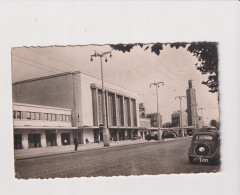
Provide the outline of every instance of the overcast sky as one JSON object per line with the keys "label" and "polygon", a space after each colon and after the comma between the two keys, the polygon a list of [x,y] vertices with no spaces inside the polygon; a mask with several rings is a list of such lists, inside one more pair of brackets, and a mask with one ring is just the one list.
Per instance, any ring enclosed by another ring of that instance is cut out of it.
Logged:
{"label": "overcast sky", "polygon": [[[206,75],[202,75],[200,71],[196,70],[195,64],[198,60],[185,48],[174,49],[167,45],[163,49],[158,56],[149,49],[144,52],[144,48],[136,47],[129,53],[123,53],[119,51],[112,50],[112,58],[108,58],[108,62],[103,64],[105,80],[112,82],[136,91],[139,95],[139,102],[143,102],[146,108],[146,113],[157,112],[156,103],[156,99],[155,88],[150,88],[149,84],[153,82],[164,82],[165,86],[160,86],[159,91],[159,110],[163,118],[163,123],[171,121],[171,114],[179,109],[179,99],[175,100],[176,96],[182,95],[186,96],[186,90],[188,87],[188,80],[192,78],[194,87],[196,91],[198,107],[204,107],[203,114],[204,120],[207,124],[211,119],[219,119],[219,113],[217,99],[217,95],[208,92],[208,87],[200,83],[208,78]],[[96,76],[100,77],[100,59],[95,57],[93,62],[90,61],[90,55],[94,54],[94,50],[100,53],[111,50],[110,45],[96,46],[86,46],[46,47],[16,48],[12,49],[12,78],[13,82],[62,72],[78,70]],[[183,98],[182,109],[186,110],[186,100]],[[199,110],[199,115],[201,114]]]}

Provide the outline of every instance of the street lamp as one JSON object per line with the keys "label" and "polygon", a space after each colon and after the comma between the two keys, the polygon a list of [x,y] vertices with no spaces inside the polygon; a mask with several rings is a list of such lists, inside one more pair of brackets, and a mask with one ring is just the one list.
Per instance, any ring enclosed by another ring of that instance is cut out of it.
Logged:
{"label": "street lamp", "polygon": [[183,126],[182,117],[182,109],[181,102],[183,97],[186,98],[185,96],[178,96],[174,98],[176,99],[175,100],[179,98],[180,102],[180,123],[182,135],[183,138],[184,136]]}
{"label": "street lamp", "polygon": [[197,107],[198,105],[196,103],[191,105],[194,106],[194,126],[196,132],[197,129]]}
{"label": "street lamp", "polygon": [[206,108],[199,108],[197,109],[201,110],[201,114],[202,124],[202,128],[203,126],[203,114],[202,110]]}
{"label": "street lamp", "polygon": [[92,55],[91,56],[90,60],[93,61],[93,57],[98,57],[100,58],[101,66],[101,71],[102,87],[102,110],[103,126],[103,141],[104,147],[106,147],[110,146],[109,134],[109,130],[107,126],[106,108],[105,103],[105,91],[104,84],[103,73],[102,58],[105,57],[105,62],[107,62],[108,61],[106,56],[109,54],[110,54],[109,56],[111,59],[112,55],[110,51],[108,52],[98,53],[95,51],[96,52]]}
{"label": "street lamp", "polygon": [[157,124],[158,130],[159,140],[162,140],[162,133],[160,127],[159,111],[158,100],[158,89],[160,85],[160,84],[164,85],[164,82],[153,82],[155,83],[150,83],[150,89],[153,84],[156,88],[157,103]]}

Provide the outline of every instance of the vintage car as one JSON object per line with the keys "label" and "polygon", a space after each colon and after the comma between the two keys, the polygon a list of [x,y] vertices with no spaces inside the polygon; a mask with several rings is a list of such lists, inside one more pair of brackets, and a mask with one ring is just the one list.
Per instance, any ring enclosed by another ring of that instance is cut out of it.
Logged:
{"label": "vintage car", "polygon": [[219,132],[215,130],[211,130],[201,129],[203,130],[196,131],[193,135],[190,146],[188,152],[189,162],[192,163],[209,163],[218,164],[220,160],[220,143]]}
{"label": "vintage car", "polygon": [[146,135],[145,138],[147,141],[154,140],[158,140],[158,137],[157,133],[152,133],[151,131],[151,133]]}

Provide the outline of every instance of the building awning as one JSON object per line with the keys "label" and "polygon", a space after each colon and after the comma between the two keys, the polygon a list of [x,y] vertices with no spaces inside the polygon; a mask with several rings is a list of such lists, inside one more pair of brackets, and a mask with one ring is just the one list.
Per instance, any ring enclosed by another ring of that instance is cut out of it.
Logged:
{"label": "building awning", "polygon": [[120,126],[122,127],[118,126],[120,127],[116,126],[111,126],[113,127],[109,127],[109,129],[115,129],[128,130],[139,130],[143,128],[141,127],[128,127]]}
{"label": "building awning", "polygon": [[34,126],[14,126],[14,129],[41,129],[45,130],[49,129],[54,130],[55,129],[70,130],[78,129],[78,127],[48,127],[42,126],[38,127]]}

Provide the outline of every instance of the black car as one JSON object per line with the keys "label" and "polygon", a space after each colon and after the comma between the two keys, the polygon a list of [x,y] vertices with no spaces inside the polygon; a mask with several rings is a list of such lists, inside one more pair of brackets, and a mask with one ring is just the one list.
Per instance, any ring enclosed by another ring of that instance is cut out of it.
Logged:
{"label": "black car", "polygon": [[196,131],[193,135],[192,139],[188,152],[189,162],[192,163],[198,162],[201,163],[213,163],[215,164],[219,163],[220,159],[220,143],[219,132],[215,130],[210,130],[202,129],[204,130]]}
{"label": "black car", "polygon": [[158,140],[159,138],[158,134],[156,133],[149,133],[151,134],[147,134],[145,137],[145,138],[147,141],[154,140]]}

